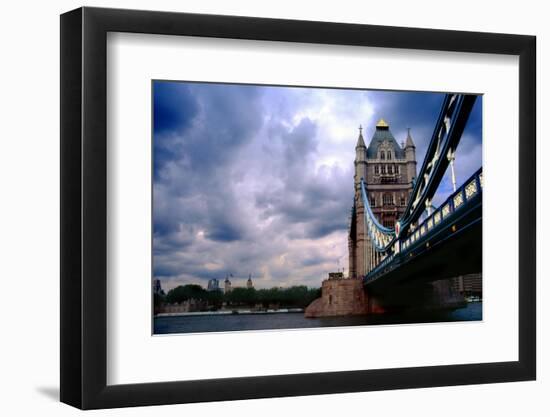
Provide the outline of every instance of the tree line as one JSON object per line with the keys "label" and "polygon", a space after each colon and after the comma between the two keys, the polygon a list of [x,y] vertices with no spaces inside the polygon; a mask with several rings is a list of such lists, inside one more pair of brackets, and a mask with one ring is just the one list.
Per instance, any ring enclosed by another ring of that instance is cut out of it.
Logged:
{"label": "tree line", "polygon": [[260,289],[239,287],[233,288],[229,293],[224,293],[220,290],[208,291],[199,285],[195,284],[188,284],[176,287],[170,290],[165,296],[157,294],[155,294],[155,306],[165,303],[173,304],[183,302],[192,299],[205,302],[212,307],[219,308],[224,304],[232,306],[247,306],[252,307],[260,305],[267,309],[270,305],[277,305],[282,308],[305,308],[315,299],[321,296],[321,288],[309,288],[305,285],[282,288],[276,287],[268,289]]}

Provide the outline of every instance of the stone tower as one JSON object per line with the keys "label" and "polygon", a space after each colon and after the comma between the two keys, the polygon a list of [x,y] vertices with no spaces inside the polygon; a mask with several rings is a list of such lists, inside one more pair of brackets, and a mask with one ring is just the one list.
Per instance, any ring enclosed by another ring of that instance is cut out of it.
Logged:
{"label": "stone tower", "polygon": [[382,118],[377,124],[373,135],[368,147],[366,147],[360,126],[359,136],[356,147],[354,187],[355,192],[349,231],[348,245],[349,253],[349,271],[350,277],[359,277],[364,275],[372,269],[380,258],[380,254],[373,250],[371,241],[364,228],[364,209],[360,187],[361,178],[364,178],[369,196],[371,209],[381,224],[387,227],[394,227],[396,222],[402,215],[408,202],[416,175],[416,162],[415,147],[409,128],[403,147],[398,144],[390,130],[390,125]]}
{"label": "stone tower", "polygon": [[251,274],[250,274],[246,284],[247,289],[249,289],[253,288],[253,283],[251,278]]}
{"label": "stone tower", "polygon": [[350,236],[348,240],[349,266],[349,276],[352,277],[363,275],[366,268],[364,252],[366,248],[368,235],[364,233],[364,208],[361,196],[361,178],[366,178],[368,170],[367,161],[367,150],[362,133],[362,125],[359,128],[359,135],[355,149],[356,153],[354,164],[355,168],[354,181],[354,204],[352,210],[352,217],[350,231]]}
{"label": "stone tower", "polygon": [[231,286],[231,282],[227,276],[224,282],[224,293],[228,293],[231,292],[232,288]]}

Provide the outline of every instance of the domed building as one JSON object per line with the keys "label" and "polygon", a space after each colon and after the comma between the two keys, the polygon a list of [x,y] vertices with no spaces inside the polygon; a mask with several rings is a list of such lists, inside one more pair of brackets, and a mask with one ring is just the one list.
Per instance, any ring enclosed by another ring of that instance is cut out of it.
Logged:
{"label": "domed building", "polygon": [[380,119],[377,124],[373,135],[367,148],[360,128],[356,148],[354,185],[355,189],[354,202],[349,231],[348,245],[349,253],[349,277],[361,277],[370,271],[375,263],[375,258],[381,256],[373,249],[369,236],[365,233],[364,222],[364,209],[360,188],[361,178],[364,178],[370,201],[372,211],[382,225],[393,228],[405,209],[412,191],[416,175],[416,156],[415,147],[409,128],[402,146],[398,144],[390,129],[389,125],[384,119]]}

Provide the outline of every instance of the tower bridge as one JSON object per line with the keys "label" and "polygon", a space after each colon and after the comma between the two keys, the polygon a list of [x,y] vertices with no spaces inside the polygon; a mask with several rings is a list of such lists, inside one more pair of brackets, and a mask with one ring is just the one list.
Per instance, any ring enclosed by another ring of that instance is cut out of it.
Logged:
{"label": "tower bridge", "polygon": [[[356,148],[354,186],[355,191],[348,236],[349,264],[349,282],[326,280],[323,284],[323,296],[306,309],[306,316],[372,313],[413,306],[433,306],[450,307],[462,303],[463,299],[453,292],[450,278],[472,273],[480,273],[482,269],[482,207],[483,173],[481,167],[457,187],[454,169],[455,153],[477,96],[462,94],[447,94],[445,98],[420,170],[417,173],[416,148],[409,128],[402,147],[397,143],[387,122],[381,119],[377,124],[372,138],[367,148],[360,126]],[[453,191],[438,208],[433,207],[432,200],[443,177],[450,168]],[[356,295],[360,288],[362,296]]]}

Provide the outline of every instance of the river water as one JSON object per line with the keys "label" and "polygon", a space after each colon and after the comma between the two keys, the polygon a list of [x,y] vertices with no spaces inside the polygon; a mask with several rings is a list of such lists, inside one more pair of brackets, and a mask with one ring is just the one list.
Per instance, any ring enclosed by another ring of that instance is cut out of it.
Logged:
{"label": "river water", "polygon": [[154,317],[154,334],[186,333],[219,332],[250,330],[293,329],[325,327],[391,324],[428,323],[437,322],[477,321],[482,319],[482,302],[473,302],[460,309],[392,314],[383,314],[363,316],[354,316],[323,318],[305,318],[303,313],[250,314],[197,316],[180,316]]}

